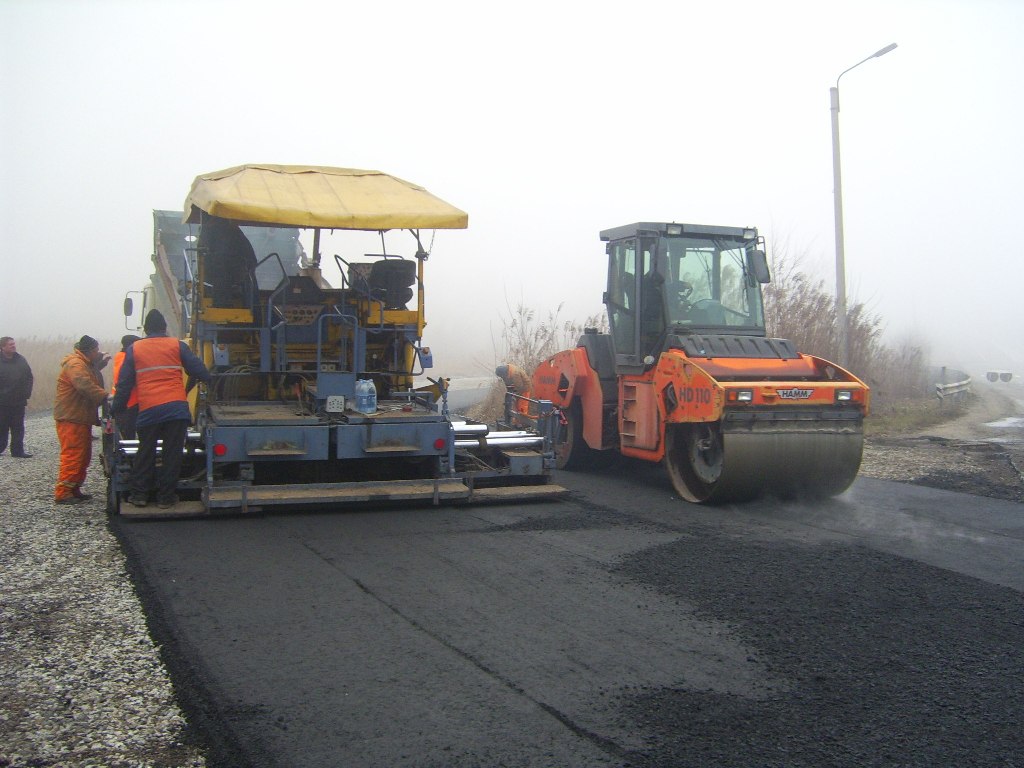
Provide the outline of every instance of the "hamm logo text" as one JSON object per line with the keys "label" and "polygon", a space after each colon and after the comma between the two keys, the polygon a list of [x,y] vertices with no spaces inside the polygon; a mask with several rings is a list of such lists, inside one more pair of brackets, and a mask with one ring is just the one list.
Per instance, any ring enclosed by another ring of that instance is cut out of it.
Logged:
{"label": "hamm logo text", "polygon": [[777,390],[779,397],[785,399],[807,399],[813,394],[813,390],[809,389],[803,389],[794,388],[790,389],[783,389]]}

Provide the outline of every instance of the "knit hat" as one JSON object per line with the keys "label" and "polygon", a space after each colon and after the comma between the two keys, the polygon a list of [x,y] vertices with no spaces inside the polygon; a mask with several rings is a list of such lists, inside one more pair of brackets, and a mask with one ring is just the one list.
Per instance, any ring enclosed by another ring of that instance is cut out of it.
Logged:
{"label": "knit hat", "polygon": [[89,352],[93,350],[98,349],[99,345],[98,341],[87,335],[83,335],[80,340],[76,343],[75,348],[83,352]]}
{"label": "knit hat", "polygon": [[165,318],[159,310],[153,308],[147,315],[144,322],[144,330],[148,335],[156,332],[165,332],[167,329],[167,324]]}
{"label": "knit hat", "polygon": [[136,341],[140,340],[138,336],[131,334],[129,334],[122,337],[121,340],[122,349],[126,350]]}

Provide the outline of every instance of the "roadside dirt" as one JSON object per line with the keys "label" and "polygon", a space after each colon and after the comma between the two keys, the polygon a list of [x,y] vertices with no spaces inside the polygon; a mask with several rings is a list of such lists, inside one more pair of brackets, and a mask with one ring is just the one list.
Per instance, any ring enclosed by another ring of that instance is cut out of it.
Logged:
{"label": "roadside dirt", "polygon": [[1024,404],[1015,396],[1020,387],[999,387],[982,383],[976,385],[966,405],[950,413],[958,414],[943,423],[917,430],[872,436],[866,439],[861,472],[865,476],[898,481],[1024,503]]}

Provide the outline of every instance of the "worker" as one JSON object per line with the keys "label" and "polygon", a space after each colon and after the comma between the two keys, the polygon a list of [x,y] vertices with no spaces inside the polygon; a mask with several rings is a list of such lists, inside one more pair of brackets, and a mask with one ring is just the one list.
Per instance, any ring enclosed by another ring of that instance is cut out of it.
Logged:
{"label": "worker", "polygon": [[15,338],[3,335],[0,339],[0,455],[6,450],[10,438],[11,456],[21,458],[31,458],[32,454],[26,452],[24,445],[25,426],[24,421],[27,404],[31,396],[33,387],[33,375],[27,360],[17,352]]}
{"label": "worker", "polygon": [[[121,438],[132,440],[136,438],[136,421],[138,413],[138,398],[137,391],[133,391],[130,395],[126,404],[126,410],[115,418],[115,423]],[[122,349],[113,356],[113,369],[112,378],[114,386],[111,390],[111,397],[116,396],[116,385],[124,359],[128,350],[134,342],[139,340],[138,336],[129,334],[122,337],[121,341]]]}
{"label": "worker", "polygon": [[529,413],[529,402],[531,383],[530,378],[523,369],[516,365],[510,363],[496,367],[495,374],[502,380],[507,392],[517,395],[514,407],[517,412],[524,415]]}
{"label": "worker", "polygon": [[86,334],[75,344],[74,351],[62,360],[60,373],[57,378],[55,402],[53,411],[60,448],[60,461],[55,493],[55,504],[74,504],[89,500],[92,496],[82,490],[92,453],[91,427],[99,423],[97,407],[108,397],[99,372],[111,357],[99,350],[99,342]]}
{"label": "worker", "polygon": [[[208,383],[212,377],[206,367],[184,342],[168,336],[166,320],[157,309],[149,311],[144,321],[146,337],[134,342],[126,351],[116,384],[116,393],[112,405],[112,413],[117,417],[125,411],[132,392],[137,392],[138,410],[136,424],[139,446],[132,469],[127,502],[138,507],[145,507],[154,489],[158,508],[174,507],[178,500],[176,492],[186,434],[192,419],[181,369],[194,379]],[[156,464],[157,441],[162,442],[160,467]]]}

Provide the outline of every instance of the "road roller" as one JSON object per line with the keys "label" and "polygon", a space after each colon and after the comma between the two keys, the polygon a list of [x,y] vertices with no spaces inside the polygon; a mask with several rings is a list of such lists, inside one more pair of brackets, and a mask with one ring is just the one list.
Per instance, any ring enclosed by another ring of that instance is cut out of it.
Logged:
{"label": "road roller", "polygon": [[[644,461],[663,462],[676,492],[688,502],[713,504],[773,495],[785,498],[835,496],[849,487],[859,470],[863,444],[863,423],[869,408],[869,389],[862,380],[831,361],[799,352],[791,341],[767,336],[761,287],[771,281],[763,239],[754,228],[642,222],[601,231],[607,254],[607,288],[603,297],[608,319],[608,333],[586,328],[576,347],[543,359],[531,376],[528,397],[553,402],[561,414],[555,441],[556,466],[561,469],[583,468],[609,450]],[[526,406],[518,414],[524,421],[532,418]]]}

